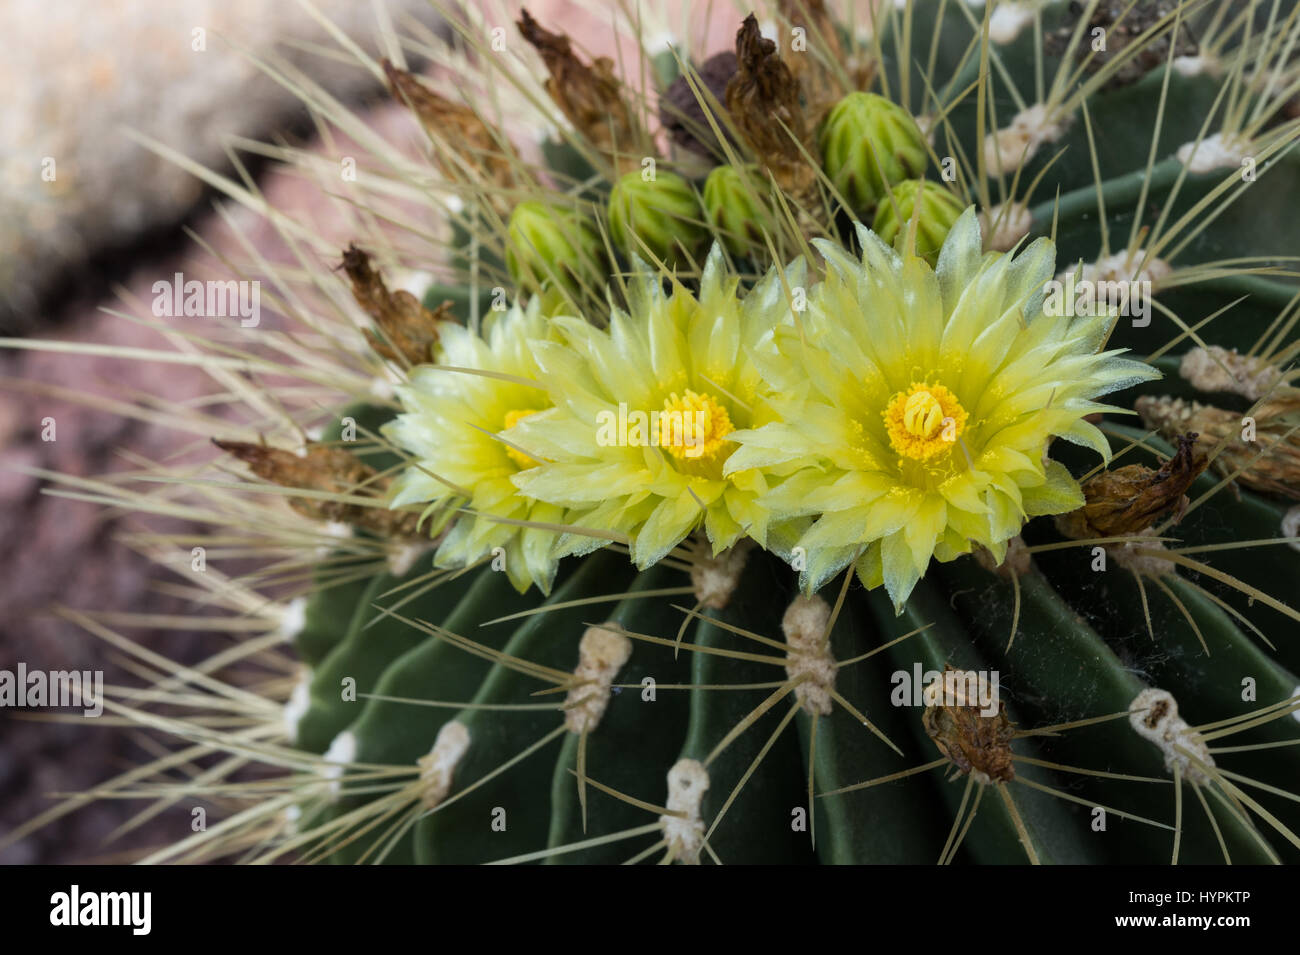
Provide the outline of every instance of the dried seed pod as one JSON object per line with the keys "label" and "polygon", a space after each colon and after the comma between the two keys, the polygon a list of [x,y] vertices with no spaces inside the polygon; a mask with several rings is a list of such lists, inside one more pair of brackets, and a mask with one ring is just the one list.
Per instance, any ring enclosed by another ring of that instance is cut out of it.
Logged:
{"label": "dried seed pod", "polygon": [[389,538],[412,538],[420,536],[418,529],[419,514],[408,511],[392,511],[379,504],[386,482],[377,481],[377,472],[349,451],[322,444],[309,444],[302,455],[286,450],[245,442],[214,440],[216,446],[246,463],[256,476],[280,486],[349,497],[363,496],[372,491],[378,502],[373,506],[321,497],[289,497],[289,504],[297,513],[314,520],[343,523]]}
{"label": "dried seed pod", "polygon": [[1086,503],[1082,508],[1057,517],[1057,526],[1065,536],[1076,539],[1136,536],[1148,529],[1165,514],[1174,511],[1180,516],[1189,503],[1185,493],[1195,479],[1207,467],[1208,457],[1196,450],[1198,436],[1194,433],[1178,435],[1178,451],[1157,470],[1141,465],[1131,465],[1101,472],[1083,483],[1082,488]]}
{"label": "dried seed pod", "polygon": [[726,103],[730,116],[763,165],[770,170],[778,185],[797,202],[808,201],[815,190],[816,173],[807,160],[810,150],[812,128],[807,119],[800,97],[800,84],[778,53],[773,42],[762,37],[756,18],[751,13],[744,21],[736,37],[737,71],[726,88]]}
{"label": "dried seed pod", "polygon": [[350,281],[354,299],[379,328],[382,334],[376,334],[372,329],[362,329],[374,352],[387,359],[416,365],[433,361],[433,349],[439,339],[439,324],[455,320],[451,312],[451,302],[445,302],[434,310],[427,309],[413,294],[403,290],[390,291],[379,273],[372,266],[372,257],[352,243],[343,254],[342,266]]}
{"label": "dried seed pod", "polygon": [[[1077,23],[1087,9],[1085,4],[1072,0],[1069,6],[1070,17],[1068,22],[1044,38],[1044,49],[1050,55],[1064,57],[1073,50],[1074,59],[1091,75],[1095,75],[1114,60],[1124,61],[1105,83],[1103,89],[1115,89],[1130,85],[1169,60],[1173,30],[1172,17],[1178,6],[1177,0],[1103,0],[1096,6],[1090,19],[1080,33],[1078,43],[1072,48],[1071,43]],[[1195,56],[1199,48],[1185,15],[1173,40],[1175,58]],[[1141,40],[1141,35],[1165,19],[1170,17],[1169,26],[1158,38]],[[1097,50],[1095,41],[1103,35],[1096,30],[1104,30],[1104,49]],[[1135,54],[1125,58],[1125,50],[1134,45]]]}
{"label": "dried seed pod", "polygon": [[915,253],[933,266],[937,263],[939,250],[952,227],[964,211],[963,203],[943,186],[924,180],[905,180],[895,185],[879,202],[872,229],[884,241],[899,247],[909,227],[909,222],[919,201],[920,207],[915,243]]}
{"label": "dried seed pod", "polygon": [[1286,401],[1265,403],[1250,413],[1236,412],[1177,398],[1143,396],[1134,405],[1145,423],[1167,435],[1196,431],[1199,435],[1197,452],[1209,454],[1222,445],[1212,464],[1214,470],[1226,477],[1238,471],[1234,480],[1247,488],[1300,501],[1300,415],[1295,405]]}
{"label": "dried seed pod", "polygon": [[582,62],[573,51],[568,35],[546,31],[526,9],[522,9],[518,26],[522,35],[540,54],[550,74],[546,87],[548,94],[576,129],[621,173],[639,168],[642,156],[653,154],[650,142],[625,94],[623,85],[614,72],[613,61],[605,57],[596,58],[589,65]]}
{"label": "dried seed pod", "polygon": [[946,664],[941,682],[927,689],[927,706],[923,716],[923,727],[942,754],[961,770],[982,784],[1011,781],[1015,776],[1010,743],[1015,735],[1015,729],[999,702],[994,715],[985,715],[979,698],[987,696],[988,687],[984,676],[974,671],[960,671]]}
{"label": "dried seed pod", "polygon": [[445,98],[432,90],[414,74],[397,67],[385,58],[382,65],[391,91],[396,98],[409,106],[430,135],[455,146],[454,155],[463,159],[466,165],[462,166],[443,157],[440,165],[445,175],[451,180],[472,182],[476,176],[481,181],[473,184],[480,190],[494,196],[493,201],[503,215],[508,207],[502,193],[517,186],[514,170],[508,152],[508,144],[502,133],[486,124],[474,110]]}
{"label": "dried seed pod", "polygon": [[883,201],[889,187],[920,175],[925,169],[928,161],[925,140],[914,119],[906,110],[878,94],[854,92],[840,100],[829,113],[819,135],[820,152],[827,175],[857,216],[865,217]]}

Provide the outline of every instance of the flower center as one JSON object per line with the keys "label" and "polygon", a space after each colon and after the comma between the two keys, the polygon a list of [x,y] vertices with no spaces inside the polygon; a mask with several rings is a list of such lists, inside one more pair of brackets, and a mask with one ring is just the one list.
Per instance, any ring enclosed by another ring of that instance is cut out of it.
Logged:
{"label": "flower center", "polygon": [[680,398],[676,392],[664,400],[664,409],[659,418],[659,445],[677,459],[695,461],[715,455],[723,444],[728,442],[727,435],[735,430],[727,410],[709,394],[700,394],[688,389]]}
{"label": "flower center", "polygon": [[895,395],[883,413],[890,444],[897,453],[914,460],[926,460],[951,450],[965,425],[967,414],[951,391],[941,385],[913,383],[908,390]]}
{"label": "flower center", "polygon": [[[520,420],[537,413],[540,409],[515,409],[507,412],[504,417],[502,431],[508,430],[516,425]],[[537,466],[540,462],[508,445],[504,445],[507,455],[521,468],[525,469]]]}

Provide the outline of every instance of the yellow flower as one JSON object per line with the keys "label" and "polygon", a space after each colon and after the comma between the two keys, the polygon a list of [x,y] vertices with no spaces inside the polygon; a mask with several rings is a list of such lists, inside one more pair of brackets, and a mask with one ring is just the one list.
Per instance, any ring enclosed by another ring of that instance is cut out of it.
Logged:
{"label": "yellow flower", "polygon": [[555,531],[501,521],[555,523],[563,509],[534,500],[518,491],[511,479],[522,469],[534,468],[537,462],[517,448],[511,436],[517,423],[552,406],[551,398],[539,380],[539,370],[528,341],[546,336],[548,327],[535,296],[526,311],[518,307],[489,317],[482,336],[456,324],[442,326],[440,364],[414,368],[407,384],[396,388],[405,411],[382,429],[386,437],[412,454],[415,460],[394,482],[390,504],[395,508],[419,502],[449,508],[450,526],[434,558],[440,567],[462,567],[490,556],[500,547],[506,574],[521,592],[533,583],[548,593],[556,573]]}
{"label": "yellow flower", "polygon": [[[728,460],[738,447],[731,436],[739,429],[757,427],[771,418],[765,385],[751,356],[772,345],[771,317],[787,286],[802,284],[802,266],[792,266],[784,277],[774,269],[741,304],[736,295],[738,279],[725,275],[722,255],[716,246],[706,261],[698,299],[678,283],[665,294],[659,273],[644,270],[629,283],[629,313],[615,309],[607,331],[576,319],[553,319],[565,340],[534,344],[538,362],[555,394],[556,410],[528,418],[515,429],[520,446],[544,465],[515,475],[515,484],[525,494],[566,507],[566,520],[584,529],[628,537],[634,562],[643,568],[658,561],[697,527],[703,526],[716,554],[748,533],[762,544],[768,533],[767,514],[757,501],[767,490],[767,478],[755,470],[728,468]],[[609,538],[573,532],[560,541],[560,554],[586,553],[608,543]]]}
{"label": "yellow flower", "polygon": [[723,473],[756,469],[785,475],[761,500],[774,521],[801,521],[802,586],[814,591],[851,562],[868,588],[884,584],[899,609],[933,557],[947,562],[981,544],[1001,562],[1008,542],[1031,516],[1066,512],[1084,503],[1078,484],[1062,465],[1045,457],[1054,436],[1092,447],[1108,458],[1108,442],[1084,416],[1111,408],[1090,399],[1159,375],[1149,366],[1099,350],[1112,317],[1051,317],[1042,311],[1047,281],[1054,275],[1053,243],[1041,238],[1017,255],[983,255],[976,213],[968,208],[949,234],[934,269],[913,253],[898,254],[861,226],[862,261],[831,243],[817,242],[828,265],[827,278],[812,289],[799,323],[776,330],[777,357],[762,361],[776,421],[730,434],[743,447],[729,458]]}

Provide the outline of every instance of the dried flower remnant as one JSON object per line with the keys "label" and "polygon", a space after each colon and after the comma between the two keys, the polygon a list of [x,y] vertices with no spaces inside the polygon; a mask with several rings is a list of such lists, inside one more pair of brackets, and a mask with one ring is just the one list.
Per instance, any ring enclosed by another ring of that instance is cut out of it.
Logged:
{"label": "dried flower remnant", "polygon": [[[419,536],[418,526],[419,516],[416,512],[388,510],[381,502],[387,482],[379,480],[376,471],[351,452],[319,443],[310,443],[301,456],[291,451],[247,442],[213,440],[217,446],[247,464],[256,476],[279,486],[317,492],[323,496],[289,497],[289,505],[298,513],[314,520],[347,524],[388,538],[411,538]],[[372,507],[350,501],[344,498],[364,496],[372,491],[377,503]]]}
{"label": "dried flower remnant", "polygon": [[589,65],[582,62],[574,52],[569,37],[561,33],[553,33],[542,27],[527,9],[523,9],[518,24],[521,34],[540,54],[550,75],[545,85],[548,94],[572,124],[621,174],[639,169],[642,157],[650,152],[648,138],[636,118],[634,111],[625,98],[623,85],[614,73],[612,60],[606,57],[595,58]]}
{"label": "dried flower remnant", "polygon": [[[969,774],[979,783],[1008,782],[1015,778],[1010,742],[1015,736],[1015,728],[999,703],[996,715],[984,716],[979,698],[985,696],[984,675],[970,671],[960,671],[946,664],[942,680],[932,685],[938,690],[938,698],[927,706],[923,716],[923,727],[940,752],[964,773]],[[973,699],[966,691],[967,686],[976,680],[978,691]]]}
{"label": "dried flower remnant", "polygon": [[490,128],[473,109],[449,100],[432,90],[414,74],[399,68],[385,58],[383,66],[390,89],[395,97],[409,106],[430,135],[447,144],[455,144],[454,155],[465,162],[464,166],[435,155],[444,174],[452,181],[469,181],[476,191],[489,197],[499,213],[507,213],[511,203],[502,193],[517,186],[514,166],[502,147],[507,144],[500,132]]}
{"label": "dried flower remnant", "polygon": [[816,182],[816,174],[806,157],[812,155],[811,131],[800,100],[800,83],[778,54],[775,43],[762,37],[756,18],[749,14],[736,36],[737,71],[726,88],[726,104],[733,121],[763,164],[770,170],[778,185],[800,203],[807,201]]}
{"label": "dried flower remnant", "polygon": [[1174,511],[1179,517],[1189,504],[1185,492],[1208,464],[1208,457],[1197,450],[1197,433],[1178,435],[1178,451],[1157,470],[1141,465],[1131,465],[1101,472],[1083,483],[1082,488],[1086,502],[1083,507],[1058,517],[1057,524],[1062,533],[1073,539],[1120,537],[1137,535],[1149,528],[1163,515]]}
{"label": "dried flower remnant", "polygon": [[780,0],[779,13],[789,25],[792,36],[796,30],[801,30],[805,48],[789,59],[789,69],[803,92],[809,124],[814,128],[832,106],[847,93],[868,88],[874,76],[875,65],[872,60],[849,54],[841,41],[839,29],[827,10],[823,0]]}
{"label": "dried flower remnant", "polygon": [[1208,455],[1217,453],[1212,462],[1213,470],[1225,477],[1234,476],[1236,482],[1252,490],[1300,501],[1300,421],[1295,404],[1290,402],[1267,402],[1249,413],[1232,411],[1178,398],[1145,396],[1137,400],[1135,407],[1144,422],[1167,435],[1195,431],[1199,435],[1197,450]]}
{"label": "dried flower remnant", "polygon": [[362,329],[373,350],[385,359],[415,365],[433,361],[433,347],[438,343],[440,323],[454,321],[449,300],[433,310],[428,309],[413,295],[405,290],[391,291],[377,270],[373,269],[371,256],[353,244],[344,252],[342,266],[350,281],[354,299],[379,328],[379,335],[370,329]]}

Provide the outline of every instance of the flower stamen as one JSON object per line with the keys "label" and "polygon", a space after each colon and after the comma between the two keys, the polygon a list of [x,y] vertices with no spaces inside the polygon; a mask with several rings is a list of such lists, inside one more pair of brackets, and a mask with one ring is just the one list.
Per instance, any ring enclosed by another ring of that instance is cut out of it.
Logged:
{"label": "flower stamen", "polygon": [[[540,409],[514,409],[507,412],[504,417],[502,431],[511,430],[520,420],[537,413]],[[508,445],[504,445],[507,455],[521,468],[525,469],[537,466],[542,463]]]}
{"label": "flower stamen", "polygon": [[954,446],[966,422],[967,414],[953,393],[942,385],[913,383],[907,391],[896,394],[891,400],[883,415],[891,445],[896,452],[910,459],[923,461],[947,452]]}
{"label": "flower stamen", "polygon": [[659,419],[659,443],[662,448],[679,460],[697,461],[701,459],[712,458],[729,439],[725,437],[735,429],[727,410],[710,393],[701,394],[687,389],[681,397],[675,392],[664,400],[664,410]]}

